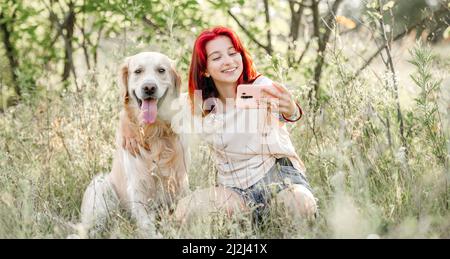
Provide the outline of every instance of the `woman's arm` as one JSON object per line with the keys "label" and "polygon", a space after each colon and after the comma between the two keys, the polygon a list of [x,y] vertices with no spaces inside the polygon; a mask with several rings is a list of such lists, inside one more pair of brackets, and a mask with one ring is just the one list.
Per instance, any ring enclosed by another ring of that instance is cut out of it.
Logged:
{"label": "woman's arm", "polygon": [[297,102],[295,102],[297,107],[296,111],[291,117],[287,118],[283,115],[285,114],[280,114],[280,120],[284,121],[285,122],[295,122],[301,119],[303,115],[303,111],[300,106]]}
{"label": "woman's arm", "polygon": [[128,151],[134,156],[138,155],[140,154],[138,141],[138,137],[136,134],[136,130],[134,130],[134,126],[124,112],[123,111],[120,115],[120,125],[119,125],[121,133],[122,139],[122,147]]}

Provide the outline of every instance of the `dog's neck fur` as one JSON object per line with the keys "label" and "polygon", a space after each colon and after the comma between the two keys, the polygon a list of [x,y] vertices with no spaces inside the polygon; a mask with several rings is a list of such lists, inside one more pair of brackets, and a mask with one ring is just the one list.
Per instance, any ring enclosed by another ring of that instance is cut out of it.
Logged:
{"label": "dog's neck fur", "polygon": [[152,144],[154,145],[156,141],[167,140],[177,138],[170,125],[170,124],[159,119],[157,119],[154,124],[142,126],[138,126],[139,134],[139,144],[148,150],[152,150]]}
{"label": "dog's neck fur", "polygon": [[[131,127],[135,132],[135,136],[137,136],[138,144],[146,150],[140,154],[145,156],[148,163],[153,163],[153,161],[158,161],[157,166],[165,177],[172,172],[166,172],[165,168],[170,168],[175,169],[169,165],[177,164],[175,160],[183,158],[177,158],[177,150],[182,149],[180,141],[177,135],[176,135],[171,127],[170,123],[164,121],[158,118],[154,123],[147,125],[140,125],[134,118],[128,110],[126,110],[128,118],[131,123]],[[148,165],[147,168],[154,168],[154,165]]]}

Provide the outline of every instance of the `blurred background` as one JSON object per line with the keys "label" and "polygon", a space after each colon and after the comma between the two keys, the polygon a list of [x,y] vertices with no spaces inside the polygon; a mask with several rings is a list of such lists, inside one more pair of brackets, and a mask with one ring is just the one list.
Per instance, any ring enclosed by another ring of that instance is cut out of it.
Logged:
{"label": "blurred background", "polygon": [[[175,60],[182,78],[183,92],[187,89],[187,76],[194,40],[203,29],[218,25],[229,26],[236,31],[254,59],[258,71],[288,86],[305,109],[305,118],[289,128],[296,149],[308,168],[308,176],[319,200],[320,216],[314,225],[300,224],[293,229],[280,214],[273,218],[266,228],[256,230],[244,224],[226,223],[212,216],[211,227],[186,230],[162,216],[160,228],[166,237],[239,237],[311,238],[324,237],[386,238],[407,237],[450,237],[450,141],[450,2],[446,0],[279,0],[240,0],[218,1],[196,0],[147,1],[141,0],[40,0],[36,1],[0,0],[0,137],[0,237],[38,237],[63,238],[76,232],[82,193],[95,174],[110,171],[120,104],[117,70],[124,57],[143,51],[160,51]],[[214,184],[215,172],[207,147],[200,144],[193,147],[193,164],[190,175],[191,190]],[[118,215],[112,222],[111,230],[100,237],[134,237],[135,226]]]}

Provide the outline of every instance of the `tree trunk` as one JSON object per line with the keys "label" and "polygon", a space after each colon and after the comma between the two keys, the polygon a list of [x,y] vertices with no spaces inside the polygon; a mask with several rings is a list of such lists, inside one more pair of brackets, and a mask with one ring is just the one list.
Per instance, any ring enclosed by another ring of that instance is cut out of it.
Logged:
{"label": "tree trunk", "polygon": [[269,50],[269,54],[271,55],[273,50],[272,46],[271,31],[271,26],[269,9],[269,5],[268,0],[264,0],[265,13],[265,17],[267,29],[267,46]]}
{"label": "tree trunk", "polygon": [[314,34],[318,41],[317,57],[316,64],[314,71],[314,89],[311,90],[308,95],[311,104],[312,102],[312,96],[314,91],[316,100],[319,98],[320,82],[323,67],[325,59],[325,52],[327,43],[328,43],[332,28],[334,27],[335,21],[335,14],[343,0],[336,0],[333,4],[331,9],[325,18],[326,22],[325,31],[322,36],[320,33],[320,19],[318,5],[320,0],[313,0],[311,7],[313,12]]}
{"label": "tree trunk", "polygon": [[[17,51],[11,40],[12,32],[13,32],[12,28],[8,28],[8,26],[6,22],[0,22],[0,30],[3,37],[2,38],[6,53],[9,63],[12,82],[14,85],[15,92],[19,98],[21,95],[21,90],[19,85],[18,78],[16,72],[19,68],[19,63],[17,57]],[[5,16],[3,12],[0,12],[0,21],[4,20]],[[15,22],[10,22],[8,23],[12,26]]]}
{"label": "tree trunk", "polygon": [[[289,0],[289,4],[291,15],[290,31],[289,36],[291,41],[288,45],[288,56],[287,58],[289,66],[292,66],[295,62],[295,53],[297,48],[296,47],[295,42],[297,41],[299,33],[298,34],[301,20],[303,14],[304,6],[295,2],[296,1]],[[295,8],[298,4],[298,9],[296,10]],[[299,57],[299,61],[298,63],[302,60]]]}
{"label": "tree trunk", "polygon": [[[83,38],[82,43],[82,47],[86,65],[88,70],[92,69],[91,68],[90,58],[89,53],[88,46],[93,44],[90,44],[89,35],[86,31],[86,15],[87,14],[83,15],[82,24],[80,30],[82,34]],[[83,5],[85,5],[86,4],[84,0]]]}
{"label": "tree trunk", "polygon": [[66,81],[69,77],[71,71],[74,71],[73,58],[73,38],[75,23],[76,16],[75,15],[74,4],[71,2],[69,5],[69,12],[67,15],[66,21],[64,23],[65,34],[64,37],[65,49],[64,68],[62,77],[62,81]]}

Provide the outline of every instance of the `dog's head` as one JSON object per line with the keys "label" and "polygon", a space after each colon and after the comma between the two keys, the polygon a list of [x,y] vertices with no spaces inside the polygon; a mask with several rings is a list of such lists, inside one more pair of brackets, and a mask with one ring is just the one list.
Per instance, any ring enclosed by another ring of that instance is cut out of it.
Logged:
{"label": "dog's head", "polygon": [[166,121],[170,121],[173,113],[171,111],[171,102],[179,96],[180,92],[180,86],[181,80],[179,75],[174,68],[173,62],[166,55],[155,52],[143,52],[126,58],[120,70],[120,80],[123,87],[123,100],[128,112],[131,112],[138,120],[140,124],[147,125],[152,124],[159,118]]}

